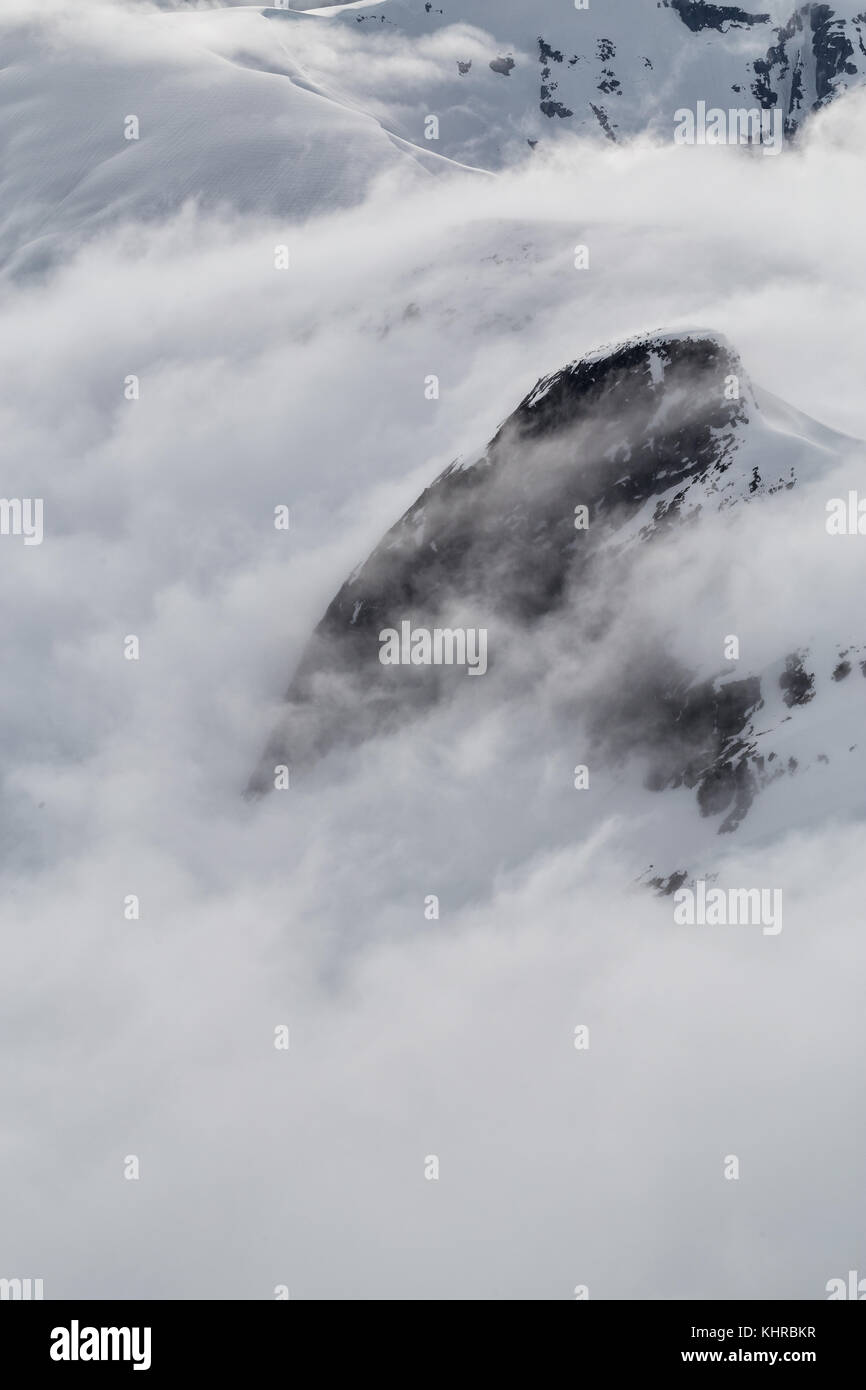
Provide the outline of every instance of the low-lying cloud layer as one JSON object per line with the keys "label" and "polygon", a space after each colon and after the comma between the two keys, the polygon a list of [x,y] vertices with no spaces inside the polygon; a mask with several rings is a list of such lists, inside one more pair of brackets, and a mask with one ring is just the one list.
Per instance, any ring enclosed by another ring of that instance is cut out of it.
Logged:
{"label": "low-lying cloud layer", "polygon": [[[2,1276],[43,1276],[46,1296],[269,1298],[281,1283],[297,1298],[569,1298],[581,1283],[596,1297],[815,1297],[862,1258],[865,1133],[857,1115],[863,780],[835,765],[819,821],[789,787],[773,792],[760,833],[720,844],[686,792],[648,793],[631,762],[604,770],[590,792],[572,789],[573,765],[594,760],[581,723],[561,719],[564,686],[615,679],[622,654],[649,629],[704,670],[730,631],[759,666],[806,637],[855,641],[862,618],[860,542],[826,536],[823,504],[859,482],[843,472],[671,540],[636,569],[621,619],[585,670],[547,643],[536,686],[509,707],[442,707],[409,729],[326,760],[302,786],[253,806],[241,796],[302,646],[334,591],[448,461],[474,457],[538,377],[604,342],[660,326],[708,326],[728,334],[758,382],[829,425],[865,437],[862,167],[866,99],[854,93],[815,119],[800,150],[769,161],[737,150],[574,144],[494,178],[383,176],[357,204],[327,215],[273,217],[273,205],[203,210],[190,201],[167,219],[112,224],[41,271],[0,280],[3,496],[45,498],[44,544],[0,536],[6,576],[2,710],[5,1083]],[[633,883],[651,861],[670,873],[683,846],[724,883],[784,889],[785,930],[675,926],[671,906]],[[42,198],[34,169],[15,191],[21,226]],[[425,1156],[440,1157],[439,1183],[424,1181]],[[728,1154],[741,1159],[740,1182],[722,1178]],[[124,1181],[125,1156],[140,1157],[140,1181]],[[276,505],[291,508],[289,532],[273,529]],[[592,1030],[588,1052],[572,1045],[578,1024]],[[140,897],[140,921],[123,917],[128,894]],[[129,634],[140,638],[140,661],[123,659]],[[274,1049],[279,1024],[290,1027],[290,1051]],[[289,270],[274,269],[276,245],[289,247]],[[575,246],[590,248],[590,269],[575,269]],[[429,375],[440,377],[439,401],[424,398]],[[439,920],[423,915],[430,894],[440,898]]]}

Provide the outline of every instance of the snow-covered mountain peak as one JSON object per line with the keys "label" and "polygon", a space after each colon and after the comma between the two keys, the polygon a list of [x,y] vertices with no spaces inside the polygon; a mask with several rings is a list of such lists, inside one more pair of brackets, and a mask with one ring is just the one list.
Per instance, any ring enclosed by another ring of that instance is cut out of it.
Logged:
{"label": "snow-covered mountain peak", "polygon": [[[835,468],[863,445],[828,430],[750,383],[737,351],[719,334],[704,329],[645,334],[584,356],[535,384],[474,464],[453,463],[427,488],[338,592],[318,626],[288,690],[286,714],[250,786],[258,792],[270,786],[276,763],[303,768],[344,740],[358,742],[406,724],[446,699],[467,697],[465,675],[451,665],[381,664],[382,632],[460,628],[489,634],[487,682],[472,682],[471,710],[516,701],[543,673],[550,649],[581,652],[578,669],[588,674],[569,716],[588,728],[602,761],[630,751],[643,758],[651,789],[692,788],[695,810],[725,832],[738,829],[763,785],[780,775],[771,737],[810,702],[816,674],[804,671],[810,633],[798,650],[773,650],[732,666],[720,659],[687,668],[664,644],[663,629],[601,659],[644,554],[677,544],[685,526],[698,526],[711,547],[733,508],[766,507]],[[839,661],[831,633],[821,675],[829,681]],[[622,667],[622,678],[610,685],[610,660]]]}
{"label": "snow-covered mountain peak", "polygon": [[[524,149],[569,133],[592,134],[616,143],[649,129],[660,139],[672,138],[678,110],[775,111],[786,138],[794,138],[807,116],[862,80],[866,65],[866,12],[859,0],[771,7],[718,5],[699,0],[618,0],[578,9],[559,0],[451,0],[381,0],[377,3],[318,9],[315,22],[338,26],[361,37],[357,63],[343,90],[348,98],[360,101],[365,90],[365,50],[378,73],[392,65],[392,93],[377,91],[377,101],[394,133],[421,144],[431,138],[424,122],[432,114],[438,122],[435,147],[454,159],[490,168],[502,167]],[[419,63],[411,88],[403,78],[407,43],[412,44]]]}

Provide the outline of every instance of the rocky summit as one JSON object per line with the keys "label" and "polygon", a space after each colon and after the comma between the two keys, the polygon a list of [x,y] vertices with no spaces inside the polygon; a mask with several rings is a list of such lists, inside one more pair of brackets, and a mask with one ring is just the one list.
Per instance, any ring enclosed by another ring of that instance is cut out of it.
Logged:
{"label": "rocky summit", "polygon": [[[302,770],[336,745],[360,741],[404,725],[443,699],[465,694],[465,665],[447,655],[436,665],[427,657],[437,633],[485,634],[485,681],[470,682],[476,711],[508,699],[521,679],[527,647],[555,639],[560,650],[586,651],[613,623],[624,582],[644,547],[670,544],[684,525],[707,527],[731,509],[771,501],[836,463],[856,446],[753,387],[736,351],[718,333],[654,333],[598,351],[539,381],[495,434],[483,456],[471,463],[457,459],[429,486],[338,591],[309,642],[286,695],[286,711],[249,786],[254,793],[271,787],[276,764]],[[812,699],[814,676],[806,673],[806,652],[775,652],[764,670],[719,661],[720,670],[704,675],[682,665],[653,639],[622,654],[622,680],[585,693],[572,712],[590,725],[594,746],[607,758],[639,753],[650,788],[692,787],[697,811],[727,832],[740,825],[762,785],[793,768],[772,750],[772,730]],[[581,597],[601,591],[606,601],[586,612]],[[397,643],[403,659],[383,660],[383,646]]]}

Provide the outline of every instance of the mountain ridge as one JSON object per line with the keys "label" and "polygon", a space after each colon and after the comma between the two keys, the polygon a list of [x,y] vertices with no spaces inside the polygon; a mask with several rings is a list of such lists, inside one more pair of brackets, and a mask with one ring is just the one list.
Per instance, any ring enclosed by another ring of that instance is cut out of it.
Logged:
{"label": "mountain ridge", "polygon": [[[616,8],[595,6],[582,11],[542,1],[530,8],[514,0],[461,0],[456,5],[425,0],[383,0],[378,3],[326,8],[305,14],[278,9],[264,11],[271,18],[334,25],[372,45],[374,62],[386,73],[390,53],[394,59],[394,95],[377,94],[389,128],[405,138],[425,144],[425,115],[435,114],[440,128],[436,138],[447,155],[474,166],[499,169],[515,158],[516,146],[558,139],[568,130],[617,142],[648,132],[661,139],[671,134],[677,109],[693,109],[699,100],[716,109],[751,107],[782,112],[785,136],[793,140],[809,115],[862,81],[866,72],[866,11],[859,0],[793,5],[780,23],[769,12],[694,0],[661,0],[653,6],[621,0]],[[404,88],[396,50],[409,41],[424,55],[424,78],[412,91]],[[354,78],[349,72],[345,91],[351,94]],[[363,42],[357,61],[363,65]]]}
{"label": "mountain ridge", "polygon": [[[538,381],[494,435],[485,453],[468,465],[457,459],[439,474],[340,588],[314,631],[286,693],[286,712],[247,788],[254,795],[269,790],[277,764],[302,773],[337,745],[358,743],[407,725],[444,699],[465,698],[468,711],[504,699],[525,680],[526,648],[553,631],[563,650],[597,642],[616,618],[620,584],[643,549],[740,506],[763,503],[817,478],[862,444],[816,423],[754,386],[727,338],[706,329],[641,334],[586,355]],[[715,672],[692,671],[652,639],[621,655],[622,679],[591,694],[573,715],[585,721],[601,757],[615,760],[634,751],[646,761],[646,786],[656,791],[685,786],[694,792],[697,812],[724,833],[738,829],[760,791],[783,768],[765,737],[813,699],[815,682],[807,648],[778,652],[762,670],[720,661]],[[381,634],[405,624],[426,629],[482,629],[490,634],[490,672],[490,693],[465,695],[465,674],[452,666],[382,666],[379,655]],[[601,608],[583,613],[584,592],[603,592]]]}

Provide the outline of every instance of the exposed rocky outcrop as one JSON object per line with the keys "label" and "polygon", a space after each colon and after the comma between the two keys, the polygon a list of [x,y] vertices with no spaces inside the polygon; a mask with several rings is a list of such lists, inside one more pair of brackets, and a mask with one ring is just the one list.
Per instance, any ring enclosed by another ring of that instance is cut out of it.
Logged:
{"label": "exposed rocky outcrop", "polygon": [[[673,529],[793,487],[809,441],[772,429],[735,351],[715,333],[650,334],[585,357],[538,382],[496,433],[482,458],[469,465],[455,461],[427,488],[335,596],[312,637],[288,690],[285,718],[269,744],[250,789],[261,792],[272,784],[276,764],[301,769],[338,744],[357,742],[408,723],[438,702],[470,687],[480,710],[510,697],[509,651],[554,630],[560,651],[581,655],[608,630],[622,601],[619,581],[643,546],[665,544]],[[776,759],[755,723],[769,690],[790,711],[814,698],[815,672],[806,668],[807,651],[779,655],[778,673],[742,672],[734,665],[702,677],[684,667],[654,639],[621,652],[617,679],[584,694],[570,712],[585,725],[597,754],[612,763],[635,755],[643,760],[650,789],[691,788],[700,815],[719,818],[720,831],[736,830],[763,784],[797,769]],[[487,679],[467,683],[465,665],[382,664],[382,632],[408,630],[484,630],[490,639]],[[582,615],[582,594],[597,595],[591,620]]]}

